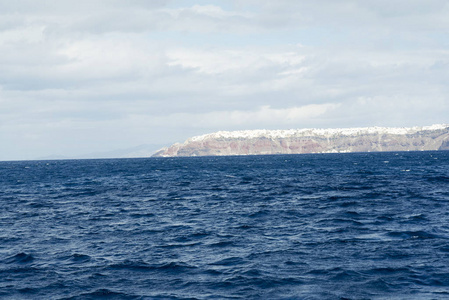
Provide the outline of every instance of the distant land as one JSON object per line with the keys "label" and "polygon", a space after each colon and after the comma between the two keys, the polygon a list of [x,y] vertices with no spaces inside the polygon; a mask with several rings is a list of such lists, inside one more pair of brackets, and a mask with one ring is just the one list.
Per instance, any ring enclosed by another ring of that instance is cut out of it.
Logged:
{"label": "distant land", "polygon": [[88,153],[80,155],[69,156],[65,155],[52,155],[44,156],[36,158],[36,160],[51,160],[74,159],[98,159],[121,158],[136,158],[149,157],[153,155],[156,151],[162,147],[162,145],[149,144],[145,144],[134,147],[114,150],[101,152],[96,152]]}
{"label": "distant land", "polygon": [[190,138],[183,143],[176,143],[169,147],[163,148],[156,152],[153,157],[215,156],[243,155],[294,154],[317,153],[377,152],[388,151],[415,151],[438,150],[449,150],[449,125],[439,124],[430,126],[402,128],[380,127],[348,128],[332,129],[303,129],[281,130],[256,130],[234,131],[221,131]]}

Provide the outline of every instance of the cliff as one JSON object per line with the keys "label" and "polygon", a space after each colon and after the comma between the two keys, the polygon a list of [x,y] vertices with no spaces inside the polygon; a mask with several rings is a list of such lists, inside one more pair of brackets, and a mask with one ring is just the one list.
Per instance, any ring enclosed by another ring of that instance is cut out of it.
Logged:
{"label": "cliff", "polygon": [[433,126],[402,128],[371,127],[361,128],[329,129],[268,130],[224,131],[193,137],[187,140],[183,144],[177,143],[167,148],[163,148],[154,154],[155,157],[194,156],[256,155],[271,154],[333,153],[348,152],[410,151],[439,150],[449,150],[449,125],[431,125]]}

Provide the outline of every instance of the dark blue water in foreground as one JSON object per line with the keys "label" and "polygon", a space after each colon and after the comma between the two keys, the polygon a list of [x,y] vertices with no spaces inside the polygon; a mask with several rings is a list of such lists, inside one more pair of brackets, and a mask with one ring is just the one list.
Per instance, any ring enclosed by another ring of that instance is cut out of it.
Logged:
{"label": "dark blue water in foreground", "polygon": [[0,162],[0,299],[340,299],[449,299],[449,152],[412,152],[408,153],[383,153],[228,157]]}

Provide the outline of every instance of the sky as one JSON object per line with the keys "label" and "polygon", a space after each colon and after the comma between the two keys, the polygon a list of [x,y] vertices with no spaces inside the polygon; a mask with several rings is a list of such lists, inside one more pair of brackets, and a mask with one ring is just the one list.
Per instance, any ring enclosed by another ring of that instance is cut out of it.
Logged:
{"label": "sky", "polygon": [[449,123],[449,2],[445,0],[306,0],[230,0],[226,1],[124,0],[0,0],[0,160],[18,160],[52,156],[71,157],[144,145],[154,149],[183,141],[192,136],[223,130],[321,128],[380,126],[403,127]]}

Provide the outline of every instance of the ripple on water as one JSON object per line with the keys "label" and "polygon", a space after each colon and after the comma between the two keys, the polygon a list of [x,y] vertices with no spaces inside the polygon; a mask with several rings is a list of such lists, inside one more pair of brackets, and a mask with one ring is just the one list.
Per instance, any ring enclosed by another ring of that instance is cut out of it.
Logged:
{"label": "ripple on water", "polygon": [[447,187],[449,168],[449,152],[385,153],[235,157],[212,157],[147,159],[55,161],[50,164],[39,162],[0,162],[0,298],[11,299],[390,299],[443,299],[448,296],[449,276],[449,202]]}

